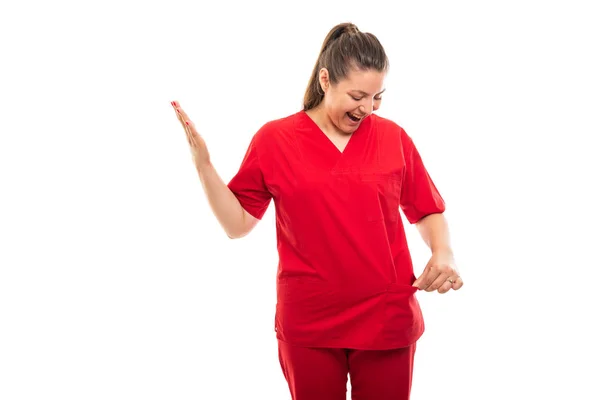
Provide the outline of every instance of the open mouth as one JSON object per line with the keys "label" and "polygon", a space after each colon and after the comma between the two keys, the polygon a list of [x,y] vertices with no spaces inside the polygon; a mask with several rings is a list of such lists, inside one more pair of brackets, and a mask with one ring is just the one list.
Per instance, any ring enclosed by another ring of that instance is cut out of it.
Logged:
{"label": "open mouth", "polygon": [[349,112],[346,113],[350,120],[352,120],[354,122],[358,122],[363,118],[358,116],[357,116]]}

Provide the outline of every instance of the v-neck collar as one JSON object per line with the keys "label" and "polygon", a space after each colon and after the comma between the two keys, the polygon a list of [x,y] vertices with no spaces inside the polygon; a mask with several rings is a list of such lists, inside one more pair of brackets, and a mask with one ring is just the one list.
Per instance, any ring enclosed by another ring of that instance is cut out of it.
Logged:
{"label": "v-neck collar", "polygon": [[327,142],[326,146],[327,146],[339,157],[341,157],[348,153],[349,148],[355,140],[355,137],[361,134],[362,129],[365,123],[370,117],[365,118],[354,132],[350,134],[350,137],[343,150],[340,150],[336,145],[329,137],[309,115],[306,111],[301,111],[301,112],[309,124],[312,125],[313,130],[323,139]]}
{"label": "v-neck collar", "polygon": [[309,157],[311,158],[317,154],[321,154],[318,163],[331,171],[343,171],[356,168],[357,164],[356,160],[364,158],[364,152],[369,150],[366,149],[370,130],[371,130],[372,116],[366,117],[352,134],[342,152],[305,111],[300,111],[300,124],[316,146],[321,149]]}

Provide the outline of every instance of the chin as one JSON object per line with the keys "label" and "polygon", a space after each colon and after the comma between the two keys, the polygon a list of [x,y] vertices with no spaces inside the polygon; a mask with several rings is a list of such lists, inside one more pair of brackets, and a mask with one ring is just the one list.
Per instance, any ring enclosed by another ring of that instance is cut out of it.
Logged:
{"label": "chin", "polygon": [[362,121],[355,122],[349,121],[349,119],[344,115],[340,121],[339,122],[338,127],[341,131],[345,133],[350,134],[357,130],[360,125]]}
{"label": "chin", "polygon": [[354,127],[347,127],[346,125],[342,131],[347,134],[351,134],[355,132],[358,128],[358,126]]}
{"label": "chin", "polygon": [[352,134],[355,130],[356,132],[357,127],[352,126],[348,126],[348,125],[341,122],[342,123],[338,123],[335,125],[337,129],[340,133],[347,134],[347,135]]}

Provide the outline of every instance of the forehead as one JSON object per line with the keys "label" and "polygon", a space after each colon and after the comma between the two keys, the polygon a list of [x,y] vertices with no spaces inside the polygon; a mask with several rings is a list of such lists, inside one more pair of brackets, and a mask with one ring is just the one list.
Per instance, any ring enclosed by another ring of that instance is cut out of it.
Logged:
{"label": "forehead", "polygon": [[352,68],[345,79],[339,82],[341,88],[345,90],[351,90],[362,91],[366,93],[377,93],[383,90],[384,81],[386,76],[385,72],[381,72],[371,69],[363,70]]}

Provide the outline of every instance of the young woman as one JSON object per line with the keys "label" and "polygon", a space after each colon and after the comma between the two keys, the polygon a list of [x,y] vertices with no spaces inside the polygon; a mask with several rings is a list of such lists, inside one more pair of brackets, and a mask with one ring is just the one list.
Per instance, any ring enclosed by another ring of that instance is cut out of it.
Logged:
{"label": "young woman", "polygon": [[[445,204],[428,173],[410,136],[396,123],[373,114],[380,106],[388,64],[386,53],[374,34],[360,32],[354,24],[346,23],[334,26],[325,39],[305,93],[303,110],[277,120],[267,122],[253,137],[239,170],[226,186],[211,164],[208,150],[194,126],[177,102],[172,103],[187,135],[197,170],[213,212],[230,238],[239,238],[248,234],[262,217],[271,201],[275,204],[279,259],[275,327],[281,366],[294,400],[345,400],[348,375],[350,375],[353,400],[409,399],[416,342],[424,331],[423,317],[415,294],[417,290],[445,292],[459,289],[463,283],[457,272],[448,239],[447,225],[443,215]],[[400,207],[410,223],[415,224],[432,251],[432,256],[422,275],[416,280],[400,214]]]}

